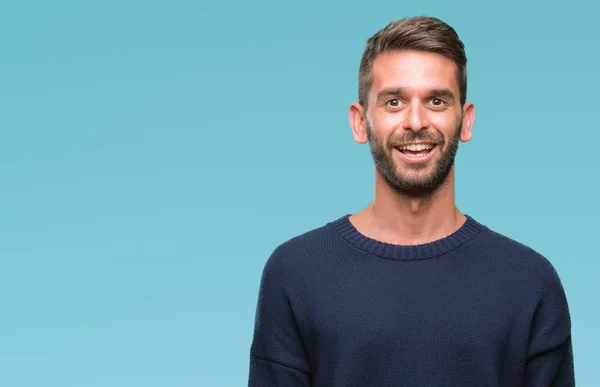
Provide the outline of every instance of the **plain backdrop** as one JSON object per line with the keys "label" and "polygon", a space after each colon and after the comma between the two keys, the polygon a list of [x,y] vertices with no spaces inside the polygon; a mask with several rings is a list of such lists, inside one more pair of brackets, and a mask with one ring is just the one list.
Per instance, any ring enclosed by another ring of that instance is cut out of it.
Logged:
{"label": "plain backdrop", "polygon": [[244,386],[247,382],[249,355],[260,276],[266,259],[279,243],[367,205],[373,194],[373,163],[367,147],[354,143],[347,117],[348,107],[357,97],[358,64],[367,38],[389,22],[407,16],[426,15],[439,17],[453,26],[465,44],[468,57],[468,99],[476,104],[473,141],[460,145],[457,158],[456,200],[459,208],[487,226],[542,253],[557,267],[570,303],[577,385],[596,386],[600,339],[600,266],[598,250],[600,179],[598,170],[600,63],[597,3],[576,1],[550,3],[545,1],[299,1],[115,1],[89,2],[58,0],[54,1],[2,1],[0,13],[0,385],[9,387]]}

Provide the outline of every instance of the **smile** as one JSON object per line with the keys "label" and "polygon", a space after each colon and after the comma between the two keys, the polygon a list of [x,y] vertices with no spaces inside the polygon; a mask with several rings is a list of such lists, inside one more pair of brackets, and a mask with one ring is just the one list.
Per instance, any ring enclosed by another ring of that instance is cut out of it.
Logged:
{"label": "smile", "polygon": [[397,147],[395,149],[399,155],[405,162],[414,164],[417,163],[423,163],[431,159],[433,155],[437,150],[437,144],[421,143],[418,144],[408,144]]}

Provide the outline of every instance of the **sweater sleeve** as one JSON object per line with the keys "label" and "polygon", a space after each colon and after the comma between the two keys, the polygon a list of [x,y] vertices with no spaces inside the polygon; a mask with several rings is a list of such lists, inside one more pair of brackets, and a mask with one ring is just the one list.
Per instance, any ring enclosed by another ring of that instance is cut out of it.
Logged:
{"label": "sweater sleeve", "polygon": [[255,317],[254,333],[250,351],[249,387],[269,387],[273,386],[306,387],[311,386],[311,377],[310,368],[297,322],[293,312],[291,298],[289,292],[289,271],[284,268],[279,248],[271,256],[264,267],[261,279]]}
{"label": "sweater sleeve", "polygon": [[571,333],[571,324],[569,310],[565,293],[560,281],[556,275],[554,283],[545,293],[539,302],[533,318],[530,335],[528,357],[526,372],[527,387],[570,387],[575,386],[575,382]]}

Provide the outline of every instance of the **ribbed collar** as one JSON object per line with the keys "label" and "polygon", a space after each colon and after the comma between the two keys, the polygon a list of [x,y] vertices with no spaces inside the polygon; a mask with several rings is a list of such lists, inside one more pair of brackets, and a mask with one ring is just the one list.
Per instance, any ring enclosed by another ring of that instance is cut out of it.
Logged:
{"label": "ribbed collar", "polygon": [[349,220],[351,214],[347,214],[329,223],[347,242],[358,248],[373,255],[389,259],[406,260],[415,260],[431,258],[445,254],[457,248],[478,234],[485,226],[478,222],[470,216],[465,214],[467,219],[460,228],[448,236],[441,239],[424,244],[416,245],[397,245],[379,241],[368,237],[359,232]]}

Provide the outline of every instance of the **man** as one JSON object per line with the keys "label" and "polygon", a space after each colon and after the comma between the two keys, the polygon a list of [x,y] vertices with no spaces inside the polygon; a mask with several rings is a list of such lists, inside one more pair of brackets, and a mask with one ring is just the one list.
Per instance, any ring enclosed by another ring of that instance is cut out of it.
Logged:
{"label": "man", "polygon": [[375,199],[360,212],[344,216],[277,246],[265,265],[261,282],[250,359],[249,386],[318,386],[328,387],[375,386],[575,386],[569,308],[559,277],[550,262],[534,250],[497,233],[457,209],[454,200],[454,160],[459,141],[470,141],[475,116],[473,103],[466,102],[466,59],[464,47],[453,28],[436,18],[416,17],[391,23],[368,40],[359,71],[359,102],[351,105],[349,116],[354,138],[360,144],[369,143],[375,166]]}

